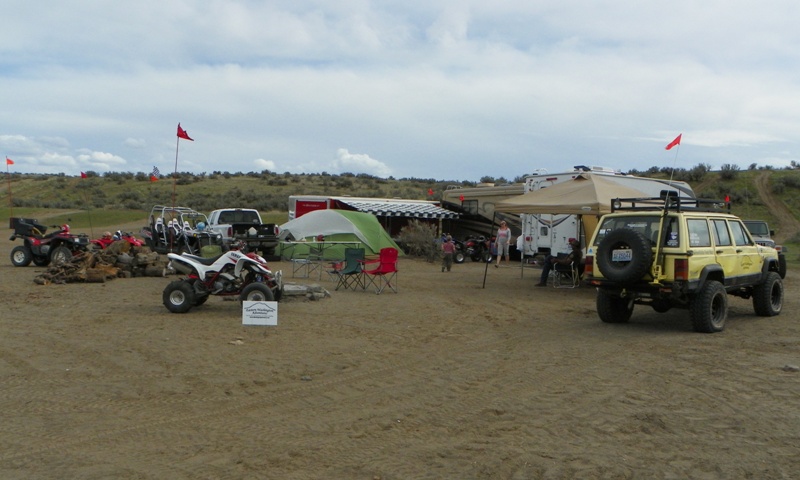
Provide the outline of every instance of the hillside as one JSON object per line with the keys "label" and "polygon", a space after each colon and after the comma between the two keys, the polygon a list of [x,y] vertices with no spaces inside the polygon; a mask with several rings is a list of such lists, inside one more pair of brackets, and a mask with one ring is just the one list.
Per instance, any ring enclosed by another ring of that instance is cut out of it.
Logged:
{"label": "hillside", "polygon": [[[288,208],[288,196],[298,194],[340,195],[439,200],[447,186],[453,184],[472,186],[477,183],[427,179],[383,179],[368,175],[293,174],[261,173],[215,173],[202,175],[179,173],[175,181],[169,176],[152,183],[145,174],[111,173],[99,176],[90,172],[88,179],[60,174],[51,175],[11,174],[0,188],[5,199],[0,215],[9,216],[9,200],[13,200],[14,214],[18,216],[44,209],[70,211],[73,217],[80,217],[79,213],[91,209],[95,224],[101,224],[103,216],[132,220],[143,218],[153,204],[173,204],[189,206],[202,211],[233,205],[257,208],[274,221],[281,222]],[[675,179],[690,182],[698,195],[709,198],[724,198],[727,194],[733,203],[733,212],[742,217],[766,219],[776,231],[779,241],[795,243],[800,232],[800,194],[800,171],[760,169],[711,172],[702,170],[698,173],[697,168],[675,174]],[[655,168],[638,174],[666,178],[666,173]]]}

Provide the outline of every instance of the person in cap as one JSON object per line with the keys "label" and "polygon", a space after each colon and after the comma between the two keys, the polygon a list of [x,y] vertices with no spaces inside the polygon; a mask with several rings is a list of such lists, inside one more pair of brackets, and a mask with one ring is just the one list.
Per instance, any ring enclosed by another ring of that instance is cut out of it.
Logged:
{"label": "person in cap", "polygon": [[550,273],[556,264],[568,265],[573,262],[580,264],[582,257],[582,253],[580,243],[577,239],[570,239],[571,252],[568,255],[560,257],[549,255],[545,258],[542,274],[539,283],[534,286],[545,287],[547,284],[547,280]]}

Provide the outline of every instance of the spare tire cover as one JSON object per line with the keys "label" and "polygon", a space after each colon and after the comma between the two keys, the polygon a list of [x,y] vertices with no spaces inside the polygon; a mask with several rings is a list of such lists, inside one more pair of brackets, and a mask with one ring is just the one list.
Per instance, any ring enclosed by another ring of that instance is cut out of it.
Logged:
{"label": "spare tire cover", "polygon": [[[599,244],[597,249],[596,260],[600,271],[605,278],[612,281],[624,283],[630,283],[638,281],[648,272],[653,255],[650,241],[642,234],[632,229],[626,228],[620,228],[608,233]],[[626,256],[630,259],[619,260],[619,255],[615,261],[614,251],[619,254],[621,250],[630,250]]]}

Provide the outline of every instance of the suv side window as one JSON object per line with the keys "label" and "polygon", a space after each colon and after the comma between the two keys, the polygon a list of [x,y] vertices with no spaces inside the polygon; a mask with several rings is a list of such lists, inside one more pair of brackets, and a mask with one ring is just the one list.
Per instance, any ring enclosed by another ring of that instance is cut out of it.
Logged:
{"label": "suv side window", "polygon": [[741,222],[735,221],[731,221],[730,225],[733,236],[734,241],[737,246],[752,245],[754,244],[749,238],[744,227]]}
{"label": "suv side window", "polygon": [[719,220],[712,220],[714,228],[714,232],[715,244],[718,246],[731,246],[732,244],[730,235],[728,231],[727,224],[726,220],[717,219]]}
{"label": "suv side window", "polygon": [[687,228],[689,236],[689,247],[707,247],[711,246],[709,226],[706,219],[687,219]]}

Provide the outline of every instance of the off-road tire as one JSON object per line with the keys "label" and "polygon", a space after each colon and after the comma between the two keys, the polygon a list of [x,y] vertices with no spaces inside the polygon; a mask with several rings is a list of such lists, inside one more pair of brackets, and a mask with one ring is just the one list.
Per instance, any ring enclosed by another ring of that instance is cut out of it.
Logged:
{"label": "off-road tire", "polygon": [[608,294],[599,289],[597,293],[596,304],[597,312],[600,319],[605,323],[627,323],[632,315],[634,304],[632,298],[625,298]]}
{"label": "off-road tire", "polygon": [[466,260],[466,256],[463,251],[456,251],[454,254],[453,259],[454,263],[458,264],[462,264]]}
{"label": "off-road tire", "polygon": [[783,284],[779,274],[772,272],[768,272],[764,282],[753,287],[753,305],[755,313],[760,316],[775,316],[781,313],[784,294]]}
{"label": "off-road tire", "polygon": [[32,259],[33,263],[37,266],[42,267],[46,266],[50,264],[50,258],[47,256],[38,256],[34,255]]}
{"label": "off-road tire", "polygon": [[695,295],[690,302],[689,310],[693,327],[696,332],[707,333],[714,333],[723,331],[728,312],[728,297],[724,287],[720,282],[713,280],[709,280],[703,286]]}
{"label": "off-road tire", "polygon": [[[632,229],[626,228],[620,228],[608,233],[599,244],[597,249],[596,260],[599,270],[607,280],[622,283],[632,283],[641,279],[649,271],[653,255],[650,241],[642,234]],[[632,261],[624,262],[616,262],[612,260],[613,251],[619,249],[631,249]]]}
{"label": "off-road tire", "polygon": [[24,246],[17,246],[12,249],[10,255],[11,263],[16,267],[23,267],[28,266],[31,262],[33,258],[32,252],[28,247]]}
{"label": "off-road tire", "polygon": [[62,245],[53,249],[50,253],[50,262],[55,265],[63,263],[67,263],[71,261],[73,257],[72,252],[66,247]]}
{"label": "off-road tire", "polygon": [[240,301],[274,301],[274,296],[272,290],[266,285],[262,283],[253,283],[246,286],[242,291],[240,295]]}
{"label": "off-road tire", "polygon": [[494,259],[494,255],[490,252],[488,251],[483,253],[483,261],[486,263],[492,263]]}
{"label": "off-road tire", "polygon": [[779,254],[778,257],[778,273],[781,279],[785,279],[787,269],[786,258],[784,254]]}
{"label": "off-road tire", "polygon": [[170,283],[165,288],[162,295],[163,304],[171,313],[187,313],[195,304],[196,300],[193,286],[188,282],[184,280],[178,280]]}

